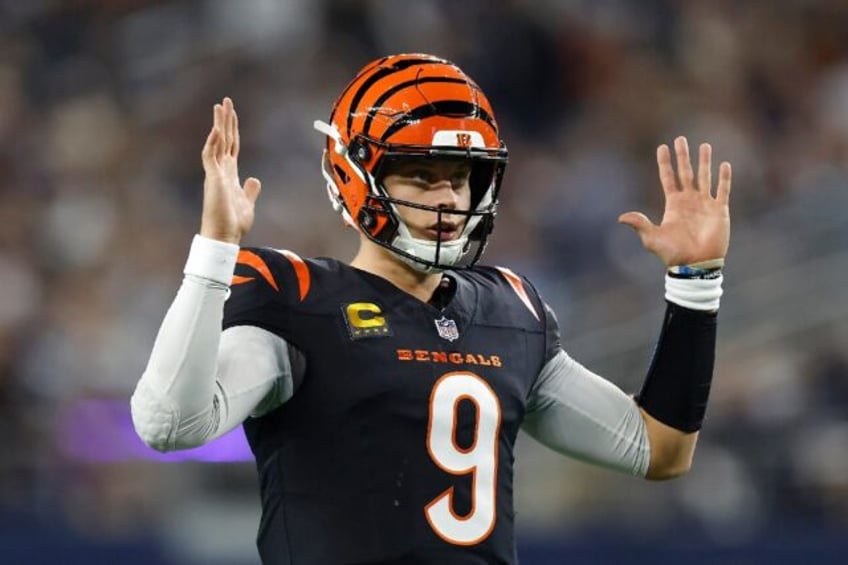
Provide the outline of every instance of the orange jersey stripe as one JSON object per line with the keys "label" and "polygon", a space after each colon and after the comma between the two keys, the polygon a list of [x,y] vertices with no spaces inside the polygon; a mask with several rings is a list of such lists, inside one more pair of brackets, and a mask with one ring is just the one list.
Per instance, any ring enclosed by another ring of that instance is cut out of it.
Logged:
{"label": "orange jersey stripe", "polygon": [[276,250],[286,257],[291,263],[294,269],[298,284],[299,292],[299,296],[301,303],[305,298],[310,290],[311,282],[311,276],[307,265],[303,259],[293,252],[286,250]]}
{"label": "orange jersey stripe", "polygon": [[255,280],[254,277],[247,277],[236,275],[234,275],[232,280],[231,285],[236,285],[246,283]]}
{"label": "orange jersey stripe", "polygon": [[[237,262],[238,263],[248,266],[256,270],[272,288],[279,292],[279,288],[274,277],[265,261],[258,255],[250,251],[245,250],[241,250],[238,255]],[[240,281],[244,283],[248,281]]]}
{"label": "orange jersey stripe", "polygon": [[517,275],[509,269],[495,266],[495,268],[504,276],[523,303],[537,320],[541,320],[533,305],[527,293],[519,276]]}

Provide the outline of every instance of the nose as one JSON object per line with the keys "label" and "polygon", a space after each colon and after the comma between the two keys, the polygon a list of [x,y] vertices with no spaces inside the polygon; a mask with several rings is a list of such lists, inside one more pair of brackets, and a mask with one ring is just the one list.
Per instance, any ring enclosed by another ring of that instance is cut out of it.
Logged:
{"label": "nose", "polygon": [[459,201],[459,196],[457,192],[454,188],[450,180],[443,180],[435,184],[432,189],[435,194],[435,199],[434,206],[440,209],[454,210],[458,207]]}
{"label": "nose", "polygon": [[437,204],[436,206],[441,213],[438,217],[440,222],[446,222],[452,224],[462,223],[465,219],[463,215],[459,214],[451,213],[459,208],[459,203],[455,193],[453,196]]}

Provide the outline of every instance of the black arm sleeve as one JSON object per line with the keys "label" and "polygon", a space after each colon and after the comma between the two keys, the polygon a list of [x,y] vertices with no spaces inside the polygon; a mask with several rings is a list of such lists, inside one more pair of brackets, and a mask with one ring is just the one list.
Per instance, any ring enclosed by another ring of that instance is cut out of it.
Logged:
{"label": "black arm sleeve", "polygon": [[717,327],[717,313],[693,310],[668,302],[664,321],[651,366],[637,400],[640,406],[656,419],[672,427],[685,432],[695,432],[701,428],[707,406],[713,373]]}

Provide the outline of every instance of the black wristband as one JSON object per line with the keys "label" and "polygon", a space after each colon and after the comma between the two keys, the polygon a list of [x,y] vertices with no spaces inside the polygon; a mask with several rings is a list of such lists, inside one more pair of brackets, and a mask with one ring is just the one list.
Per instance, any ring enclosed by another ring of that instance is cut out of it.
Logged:
{"label": "black wristband", "polygon": [[664,321],[653,359],[642,389],[637,397],[638,404],[653,417],[665,424],[685,432],[695,432],[701,428],[707,406],[713,373],[717,325],[717,313],[693,310],[668,302]]}

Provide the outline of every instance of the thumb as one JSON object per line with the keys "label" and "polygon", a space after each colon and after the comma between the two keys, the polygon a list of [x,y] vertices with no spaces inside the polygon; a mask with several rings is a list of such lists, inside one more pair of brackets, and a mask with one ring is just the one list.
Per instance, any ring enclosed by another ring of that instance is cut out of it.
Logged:
{"label": "thumb", "polygon": [[251,203],[255,203],[261,191],[261,183],[258,179],[254,177],[249,177],[245,182],[243,187],[244,191]]}
{"label": "thumb", "polygon": [[635,230],[640,236],[644,237],[652,229],[656,226],[643,214],[639,212],[631,211],[620,215],[618,219],[618,222],[629,226]]}

